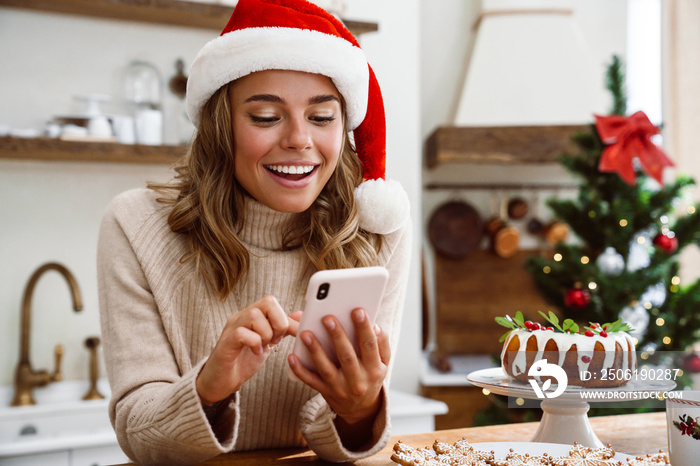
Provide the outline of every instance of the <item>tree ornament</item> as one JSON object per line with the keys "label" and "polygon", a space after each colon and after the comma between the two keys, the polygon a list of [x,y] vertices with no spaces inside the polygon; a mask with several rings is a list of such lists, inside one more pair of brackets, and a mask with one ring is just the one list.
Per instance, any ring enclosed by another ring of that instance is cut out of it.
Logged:
{"label": "tree ornament", "polygon": [[618,115],[604,116],[595,116],[596,121],[595,125],[600,138],[608,146],[603,150],[598,169],[603,172],[617,172],[626,183],[632,185],[636,180],[634,160],[638,159],[643,170],[663,186],[663,169],[674,165],[662,149],[651,141],[651,137],[660,132],[650,121],[644,112],[639,111],[628,117]]}
{"label": "tree ornament", "polygon": [[653,240],[653,244],[661,249],[668,254],[671,254],[677,251],[678,247],[678,241],[673,231],[667,230],[659,233],[655,236]]}
{"label": "tree ornament", "polygon": [[641,296],[639,300],[642,305],[648,302],[653,306],[658,307],[662,305],[665,301],[667,296],[667,292],[665,283],[663,281],[649,287]]}
{"label": "tree ornament", "polygon": [[566,292],[565,299],[565,303],[567,307],[578,310],[583,308],[589,304],[590,300],[590,294],[587,290],[576,287]]}
{"label": "tree ornament", "polygon": [[691,373],[696,373],[700,372],[700,356],[694,353],[693,353],[683,358],[683,368],[687,371]]}
{"label": "tree ornament", "polygon": [[629,332],[630,336],[638,339],[636,340],[641,340],[646,332],[650,319],[648,311],[643,306],[636,302],[634,305],[627,306],[621,310],[618,316],[631,327],[633,330]]}
{"label": "tree ornament", "polygon": [[604,275],[618,275],[625,269],[625,262],[623,256],[618,253],[613,247],[607,247],[604,252],[600,255],[596,261],[596,264]]}
{"label": "tree ornament", "polygon": [[651,262],[651,257],[649,251],[648,242],[645,237],[645,240],[641,242],[633,239],[630,243],[629,252],[626,264],[627,271],[632,272],[648,267]]}

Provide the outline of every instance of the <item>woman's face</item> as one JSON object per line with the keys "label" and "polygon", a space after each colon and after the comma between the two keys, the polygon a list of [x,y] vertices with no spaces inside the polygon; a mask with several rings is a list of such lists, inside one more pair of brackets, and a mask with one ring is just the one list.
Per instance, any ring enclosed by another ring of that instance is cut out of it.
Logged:
{"label": "woman's face", "polygon": [[237,80],[231,87],[230,96],[234,139],[235,177],[244,189],[259,202],[279,212],[297,213],[304,211],[310,207],[326,184],[337,166],[343,141],[344,125],[339,93],[330,78],[320,75],[294,71],[269,70],[253,73]]}

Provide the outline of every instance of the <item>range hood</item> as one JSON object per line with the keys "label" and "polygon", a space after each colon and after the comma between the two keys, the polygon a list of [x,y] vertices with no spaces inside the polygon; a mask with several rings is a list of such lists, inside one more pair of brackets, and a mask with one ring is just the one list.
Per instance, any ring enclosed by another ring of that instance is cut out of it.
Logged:
{"label": "range hood", "polygon": [[581,125],[590,122],[602,87],[601,64],[594,63],[577,20],[572,0],[483,0],[480,14],[475,25],[475,38],[469,55],[463,84],[454,115],[453,126]]}

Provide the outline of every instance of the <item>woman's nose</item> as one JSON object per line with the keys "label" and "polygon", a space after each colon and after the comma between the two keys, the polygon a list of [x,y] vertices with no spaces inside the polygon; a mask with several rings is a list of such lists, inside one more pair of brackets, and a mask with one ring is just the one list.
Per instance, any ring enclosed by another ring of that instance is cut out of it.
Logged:
{"label": "woman's nose", "polygon": [[307,127],[305,118],[294,118],[289,120],[287,131],[282,142],[285,147],[289,149],[302,150],[310,148],[312,145],[312,139]]}

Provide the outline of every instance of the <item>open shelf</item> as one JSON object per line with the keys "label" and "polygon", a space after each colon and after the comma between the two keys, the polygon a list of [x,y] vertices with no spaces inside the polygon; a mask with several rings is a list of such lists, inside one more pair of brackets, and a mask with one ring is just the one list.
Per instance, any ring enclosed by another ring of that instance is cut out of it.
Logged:
{"label": "open shelf", "polygon": [[105,162],[148,164],[172,164],[184,155],[187,149],[186,145],[165,145],[161,146],[129,145],[105,142],[87,142],[67,141],[49,138],[30,138],[0,137],[0,159],[19,159],[23,160]]}
{"label": "open shelf", "polygon": [[[233,10],[232,6],[226,5],[178,0],[0,0],[0,6],[4,6],[58,13],[152,23],[211,29],[221,31],[227,23]],[[354,35],[377,31],[378,23],[348,20],[342,20]]]}
{"label": "open shelf", "polygon": [[540,163],[555,163],[563,153],[576,153],[578,149],[571,137],[577,133],[590,130],[588,125],[566,125],[546,126],[537,126],[468,127],[439,127],[429,137],[426,144],[426,163],[429,169],[443,163],[525,164]]}
{"label": "open shelf", "polygon": [[[177,0],[0,0],[0,6],[56,13],[186,27],[212,29],[220,32],[228,22],[234,6],[211,3]],[[186,152],[186,146],[182,145],[147,146],[139,145],[125,145],[113,143],[64,141],[60,139],[0,137],[0,159],[13,159],[59,161],[79,161],[158,164],[172,164]],[[378,31],[378,23],[348,20],[342,20],[354,35]]]}

